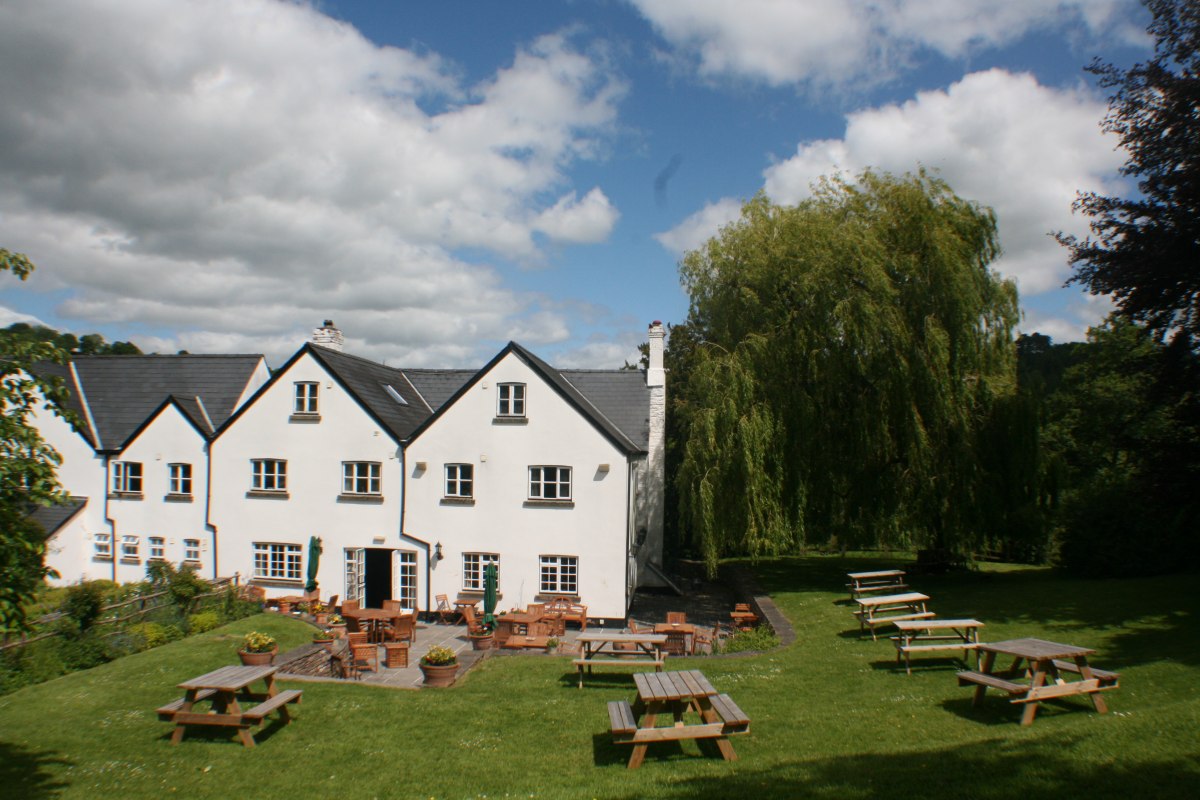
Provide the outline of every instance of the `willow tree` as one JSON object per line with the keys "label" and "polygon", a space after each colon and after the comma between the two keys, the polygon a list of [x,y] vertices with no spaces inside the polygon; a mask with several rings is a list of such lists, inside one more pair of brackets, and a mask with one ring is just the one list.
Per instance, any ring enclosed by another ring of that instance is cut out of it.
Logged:
{"label": "willow tree", "polygon": [[712,567],[725,554],[766,555],[810,543],[925,545],[966,551],[979,536],[977,494],[982,474],[977,435],[996,397],[1012,394],[1016,377],[1012,329],[1018,317],[1016,288],[988,268],[999,252],[993,212],[956,196],[945,183],[924,173],[899,177],[867,171],[852,182],[829,178],[816,185],[813,196],[795,207],[780,207],[760,195],[744,205],[740,219],[681,261],[681,279],[691,298],[688,324],[703,344],[695,349],[688,375],[681,463],[677,475],[682,525]]}

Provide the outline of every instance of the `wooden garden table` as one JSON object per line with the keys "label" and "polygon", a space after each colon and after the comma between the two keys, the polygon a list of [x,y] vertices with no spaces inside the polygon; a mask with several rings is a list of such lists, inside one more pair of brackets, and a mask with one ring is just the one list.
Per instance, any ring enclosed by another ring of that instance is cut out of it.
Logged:
{"label": "wooden garden table", "polygon": [[[665,656],[663,648],[667,641],[667,634],[627,633],[616,631],[593,630],[581,633],[575,641],[582,647],[580,657],[573,661],[579,673],[579,687],[582,688],[585,668],[590,675],[594,665],[630,665],[651,664],[658,672],[662,669]],[[618,649],[619,645],[630,649]]]}
{"label": "wooden garden table", "polygon": [[[236,727],[244,747],[255,747],[255,742],[249,728],[262,722],[265,715],[278,710],[286,725],[291,719],[286,705],[300,700],[302,692],[298,690],[278,691],[275,681],[276,666],[227,666],[178,684],[185,692],[185,697],[156,710],[160,719],[174,722],[176,726],[171,739],[172,744],[178,744],[184,736],[187,726],[207,726]],[[195,711],[194,704],[206,700],[212,703],[212,711],[207,713]],[[250,685],[260,680],[265,683],[265,692],[256,693],[247,690]],[[256,701],[258,706],[243,710],[240,701]]]}

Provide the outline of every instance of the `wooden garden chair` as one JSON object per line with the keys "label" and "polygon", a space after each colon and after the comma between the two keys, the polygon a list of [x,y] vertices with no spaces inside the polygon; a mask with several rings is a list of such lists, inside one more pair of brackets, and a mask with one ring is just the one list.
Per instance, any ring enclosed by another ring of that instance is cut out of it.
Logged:
{"label": "wooden garden chair", "polygon": [[361,670],[368,668],[377,673],[379,668],[378,653],[378,649],[375,645],[369,644],[350,644],[351,660],[356,669]]}
{"label": "wooden garden chair", "polygon": [[458,614],[451,605],[446,594],[435,595],[436,603],[435,613],[439,616],[439,621],[444,624],[449,624],[453,622],[453,616]]}
{"label": "wooden garden chair", "polygon": [[669,624],[686,624],[687,621],[685,612],[678,612],[672,611],[666,613],[666,622]]}

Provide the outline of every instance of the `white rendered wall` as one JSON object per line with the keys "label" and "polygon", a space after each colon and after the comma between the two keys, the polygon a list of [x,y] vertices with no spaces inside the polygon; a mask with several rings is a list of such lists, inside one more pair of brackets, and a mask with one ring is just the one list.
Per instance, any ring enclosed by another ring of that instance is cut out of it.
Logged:
{"label": "white rendered wall", "polygon": [[88,442],[65,421],[49,410],[39,407],[31,417],[43,439],[57,451],[63,461],[56,471],[59,484],[69,495],[88,498],[88,503],[67,526],[48,542],[48,563],[60,573],[60,578],[50,580],[52,584],[61,585],[90,579],[113,579],[113,564],[111,559],[94,558],[94,533],[109,531],[109,526],[104,516],[105,484],[105,463]]}
{"label": "white rendered wall", "polygon": [[[300,544],[306,568],[309,536],[321,536],[324,551],[317,572],[321,596],[345,595],[344,547],[414,548],[399,540],[402,482],[398,444],[349,396],[322,366],[306,353],[211,444],[212,471],[210,523],[215,526],[219,574],[249,580],[254,573],[253,542]],[[343,461],[372,461],[381,463],[382,500],[341,500]],[[251,489],[252,460],[263,458],[287,460],[287,498],[246,496]],[[320,422],[292,422],[294,382],[318,381]],[[254,581],[272,596],[302,593],[304,580],[303,568],[300,582]]]}
{"label": "white rendered wall", "polygon": [[[440,542],[445,558],[434,566],[431,579],[433,594],[459,595],[463,591],[462,555],[465,551],[500,554],[500,608],[522,607],[539,599],[540,555],[578,556],[579,597],[593,618],[624,618],[626,611],[626,563],[628,520],[628,463],[626,457],[516,355],[509,354],[405,449],[408,478],[406,489],[405,532],[434,544]],[[530,465],[571,466],[573,503],[566,507],[528,503],[528,469]],[[448,463],[474,464],[474,505],[444,504],[444,465]],[[497,383],[526,383],[526,423],[496,422]],[[416,462],[426,462],[425,470],[418,469]]]}
{"label": "white rendered wall", "polygon": [[[178,565],[184,562],[184,538],[200,539],[200,561],[192,563],[201,577],[214,578],[210,535],[205,526],[207,489],[207,457],[204,438],[175,405],[168,405],[119,454],[110,457],[110,462],[138,462],[142,463],[143,489],[141,499],[110,494],[108,498],[108,515],[113,527],[117,580],[122,583],[143,580],[150,557],[149,537],[164,537],[164,559]],[[190,501],[183,498],[167,499],[170,489],[168,464],[185,463],[192,465],[192,492]],[[120,549],[124,535],[138,536],[139,549],[137,559],[124,558]]]}

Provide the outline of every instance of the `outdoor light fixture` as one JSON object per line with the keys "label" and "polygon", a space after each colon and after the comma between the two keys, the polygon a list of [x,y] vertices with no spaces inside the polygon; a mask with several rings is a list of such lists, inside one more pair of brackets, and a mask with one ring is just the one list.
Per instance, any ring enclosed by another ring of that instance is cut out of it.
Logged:
{"label": "outdoor light fixture", "polygon": [[442,544],[439,542],[435,544],[434,560],[437,561],[443,560],[444,556],[443,553]]}

